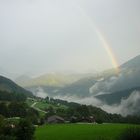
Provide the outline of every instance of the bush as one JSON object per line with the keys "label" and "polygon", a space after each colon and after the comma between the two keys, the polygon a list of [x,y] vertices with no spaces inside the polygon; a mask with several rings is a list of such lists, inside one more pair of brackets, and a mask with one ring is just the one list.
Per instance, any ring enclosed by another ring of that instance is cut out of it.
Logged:
{"label": "bush", "polygon": [[122,134],[120,136],[119,140],[140,140],[140,127],[138,126],[134,126],[136,127],[130,127],[125,130],[124,129],[124,133],[123,131]]}
{"label": "bush", "polygon": [[0,140],[16,140],[16,138],[12,136],[8,136],[0,135]]}
{"label": "bush", "polygon": [[103,120],[101,119],[96,119],[96,121],[98,124],[102,124],[103,122]]}
{"label": "bush", "polygon": [[27,120],[23,119],[21,119],[17,127],[17,136],[16,134],[17,140],[33,140],[34,138],[35,127],[31,124],[32,123]]}

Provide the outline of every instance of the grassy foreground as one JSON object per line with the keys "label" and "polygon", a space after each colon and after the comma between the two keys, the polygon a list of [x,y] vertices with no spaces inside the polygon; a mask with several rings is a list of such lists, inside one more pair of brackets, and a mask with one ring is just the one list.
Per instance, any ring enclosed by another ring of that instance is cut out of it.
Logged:
{"label": "grassy foreground", "polygon": [[126,128],[130,126],[131,125],[123,124],[87,124],[59,124],[57,125],[47,125],[39,127],[36,130],[35,136],[36,140],[116,140],[116,137],[119,136],[122,131]]}

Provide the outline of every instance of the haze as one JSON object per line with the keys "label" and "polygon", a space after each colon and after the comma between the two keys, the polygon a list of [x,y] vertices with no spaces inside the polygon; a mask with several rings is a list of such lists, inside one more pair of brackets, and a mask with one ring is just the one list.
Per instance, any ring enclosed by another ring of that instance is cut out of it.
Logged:
{"label": "haze", "polygon": [[99,29],[104,35],[107,41],[112,49],[119,64],[120,64],[137,55],[140,54],[140,7],[140,0],[67,0],[4,0],[0,0],[0,68],[12,73],[21,74],[39,74],[53,72],[88,72],[101,71],[113,67],[109,57],[97,35],[91,26],[92,23],[97,25]]}

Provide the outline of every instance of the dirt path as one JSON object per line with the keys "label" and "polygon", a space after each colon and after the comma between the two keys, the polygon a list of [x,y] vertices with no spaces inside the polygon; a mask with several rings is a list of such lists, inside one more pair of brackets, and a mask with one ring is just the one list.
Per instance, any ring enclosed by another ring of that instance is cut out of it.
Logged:
{"label": "dirt path", "polygon": [[38,111],[43,113],[47,113],[47,112],[40,109],[34,106],[39,102],[35,102],[30,106],[33,108]]}

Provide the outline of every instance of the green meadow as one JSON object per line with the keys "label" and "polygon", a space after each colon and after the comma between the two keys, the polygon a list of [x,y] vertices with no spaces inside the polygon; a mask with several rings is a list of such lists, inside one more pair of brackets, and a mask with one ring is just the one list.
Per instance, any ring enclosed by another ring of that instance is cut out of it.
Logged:
{"label": "green meadow", "polygon": [[42,110],[44,110],[50,107],[53,107],[54,109],[63,108],[61,109],[66,109],[67,107],[68,106],[61,105],[57,106],[59,105],[54,105],[46,102],[40,101],[42,102],[36,102],[38,103],[34,106]]}
{"label": "green meadow", "polygon": [[116,140],[117,138],[121,133],[124,130],[130,126],[132,126],[133,125],[123,124],[57,124],[53,125],[47,125],[41,126],[36,129],[35,136],[36,140]]}

